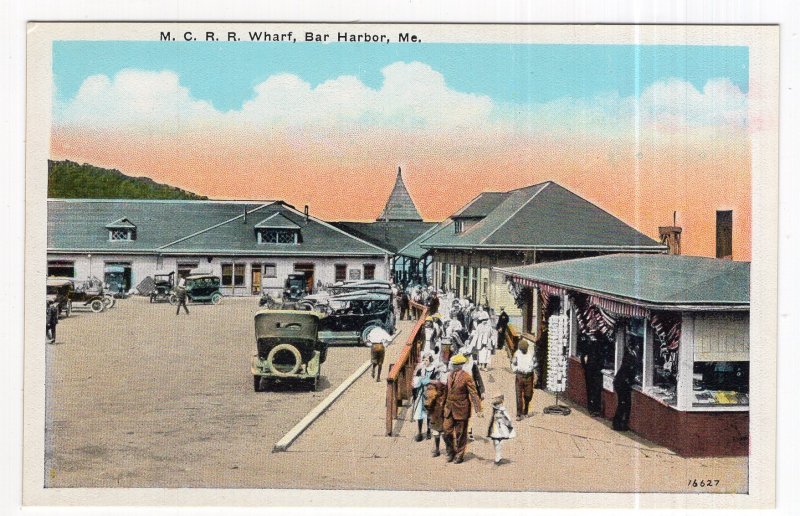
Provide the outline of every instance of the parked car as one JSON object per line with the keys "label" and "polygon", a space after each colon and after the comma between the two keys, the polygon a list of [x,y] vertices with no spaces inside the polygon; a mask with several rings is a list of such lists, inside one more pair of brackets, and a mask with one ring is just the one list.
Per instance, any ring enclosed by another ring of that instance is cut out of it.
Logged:
{"label": "parked car", "polygon": [[[187,301],[197,303],[210,303],[215,305],[221,302],[223,296],[220,290],[220,278],[216,276],[208,274],[194,274],[186,277],[185,284],[187,295]],[[170,296],[169,300],[171,304],[177,305],[178,301],[177,294],[173,292]]]}
{"label": "parked car", "polygon": [[169,301],[174,289],[174,271],[167,274],[156,274],[153,276],[154,286],[150,294],[150,302],[152,303],[165,301]]}
{"label": "parked car", "polygon": [[326,305],[317,306],[316,310],[324,310],[326,316],[320,321],[319,338],[329,344],[359,344],[366,345],[368,341],[367,336],[375,327],[380,327],[392,334],[395,330],[395,318],[391,300],[391,294],[383,292],[351,292],[328,297]]}
{"label": "parked car", "polygon": [[104,285],[99,279],[92,277],[85,280],[81,280],[74,278],[60,278],[63,280],[68,280],[73,286],[72,290],[69,296],[70,302],[70,313],[77,308],[87,308],[95,313],[99,313],[114,305],[115,299],[105,292]]}
{"label": "parked car", "polygon": [[320,376],[321,364],[325,362],[327,353],[327,344],[319,339],[318,334],[320,314],[314,312],[286,310],[259,310],[254,317],[257,352],[252,358],[251,367],[254,390],[259,393],[271,382],[302,382],[316,390]]}
{"label": "parked car", "polygon": [[285,281],[282,298],[283,303],[300,301],[307,293],[308,295],[308,289],[306,275],[302,273],[294,273],[289,275]]}
{"label": "parked car", "polygon": [[72,280],[64,278],[48,278],[46,282],[46,290],[47,300],[57,304],[59,315],[70,316],[72,311],[72,307],[71,298],[74,287]]}

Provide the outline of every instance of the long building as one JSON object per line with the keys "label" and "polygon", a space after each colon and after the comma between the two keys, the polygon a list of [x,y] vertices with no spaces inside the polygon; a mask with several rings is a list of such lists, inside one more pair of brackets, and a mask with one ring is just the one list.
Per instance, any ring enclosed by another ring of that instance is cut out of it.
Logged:
{"label": "long building", "polygon": [[248,201],[100,200],[50,199],[48,203],[48,275],[83,278],[94,276],[101,278],[113,271],[122,273],[124,290],[129,290],[148,276],[173,272],[182,277],[199,268],[221,277],[224,295],[254,295],[263,292],[279,293],[289,273],[305,273],[310,288],[346,279],[389,279],[393,252],[385,247],[357,236],[281,201],[252,202]]}

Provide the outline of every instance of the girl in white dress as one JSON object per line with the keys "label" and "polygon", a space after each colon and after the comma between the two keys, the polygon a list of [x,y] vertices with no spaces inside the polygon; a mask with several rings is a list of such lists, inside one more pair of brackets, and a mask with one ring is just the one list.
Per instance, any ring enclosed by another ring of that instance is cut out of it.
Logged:
{"label": "girl in white dress", "polygon": [[507,411],[503,405],[504,400],[504,396],[501,394],[492,399],[492,414],[489,425],[488,432],[488,437],[492,439],[495,451],[495,464],[500,464],[502,460],[502,444],[504,440],[510,439],[516,437],[516,432],[512,425],[511,419]]}

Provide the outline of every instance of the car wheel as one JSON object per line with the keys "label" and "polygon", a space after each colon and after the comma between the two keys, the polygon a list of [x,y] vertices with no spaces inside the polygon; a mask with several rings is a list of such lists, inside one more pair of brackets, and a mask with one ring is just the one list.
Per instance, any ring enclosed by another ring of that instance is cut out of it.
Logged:
{"label": "car wheel", "polygon": [[[279,344],[272,348],[267,356],[267,364],[272,373],[281,377],[286,377],[294,375],[300,368],[302,364],[302,358],[299,350],[294,345],[283,343],[285,344]],[[285,359],[287,353],[292,355],[292,364],[283,363],[279,366],[274,362],[280,353],[282,363]]]}
{"label": "car wheel", "polygon": [[103,297],[103,301],[106,307],[106,309],[108,309],[112,308],[115,304],[115,298],[110,295],[106,295]]}
{"label": "car wheel", "polygon": [[219,304],[220,303],[222,299],[222,295],[220,293],[216,293],[211,296],[211,303],[215,305]]}
{"label": "car wheel", "polygon": [[95,313],[99,313],[103,311],[105,309],[105,305],[104,301],[99,299],[95,299],[90,303],[90,307],[91,311]]}
{"label": "car wheel", "polygon": [[172,305],[177,305],[178,303],[178,299],[176,294],[171,294],[169,297],[169,303]]}
{"label": "car wheel", "polygon": [[261,392],[263,391],[262,384],[262,377],[254,374],[253,379],[253,383],[254,391],[257,392]]}

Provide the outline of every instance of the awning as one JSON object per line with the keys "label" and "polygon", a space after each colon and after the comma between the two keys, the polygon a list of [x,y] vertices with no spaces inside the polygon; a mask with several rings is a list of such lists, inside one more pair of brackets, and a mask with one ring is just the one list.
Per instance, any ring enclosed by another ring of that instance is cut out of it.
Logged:
{"label": "awning", "polygon": [[645,318],[649,316],[649,312],[647,309],[634,305],[627,304],[593,295],[589,296],[590,303],[599,307],[606,311],[623,316],[634,317],[640,317]]}

